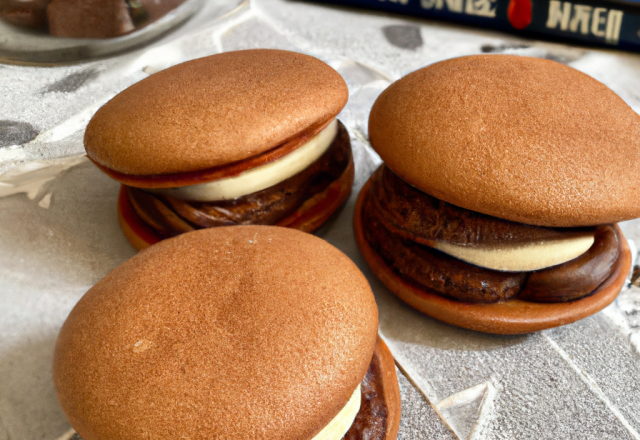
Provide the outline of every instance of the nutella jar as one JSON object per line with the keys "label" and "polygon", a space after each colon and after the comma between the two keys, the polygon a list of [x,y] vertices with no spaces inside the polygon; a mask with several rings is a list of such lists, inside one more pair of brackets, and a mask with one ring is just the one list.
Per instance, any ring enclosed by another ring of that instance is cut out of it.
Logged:
{"label": "nutella jar", "polygon": [[0,42],[0,60],[7,62],[48,63],[64,63],[99,57],[119,52],[142,44],[181,24],[200,8],[203,0],[0,0],[0,34],[3,38]]}

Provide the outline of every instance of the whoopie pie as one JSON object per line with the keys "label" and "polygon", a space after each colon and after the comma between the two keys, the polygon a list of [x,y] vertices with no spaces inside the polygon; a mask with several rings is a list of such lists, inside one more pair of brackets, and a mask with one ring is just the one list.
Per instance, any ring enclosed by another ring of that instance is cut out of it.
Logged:
{"label": "whoopie pie", "polygon": [[377,98],[369,118],[370,143],[384,161],[360,193],[355,219],[356,238],[365,259],[388,288],[412,306],[433,317],[458,326],[491,333],[524,333],[570,323],[599,311],[616,298],[630,269],[631,255],[625,239],[615,222],[640,217],[640,186],[636,177],[640,164],[640,117],[616,94],[596,80],[568,66],[548,60],[506,55],[478,55],[446,60],[413,72],[390,86]]}
{"label": "whoopie pie", "polygon": [[383,342],[377,337],[378,311],[369,284],[351,260],[331,245],[314,236],[293,229],[269,226],[239,226],[200,230],[169,239],[148,248],[108,274],[82,297],[63,324],[55,347],[53,375],[58,398],[71,425],[84,440],[201,439],[236,439],[331,440],[350,439],[395,440],[400,418],[400,396],[393,358]]}
{"label": "whoopie pie", "polygon": [[348,90],[342,77],[328,65],[310,56],[281,50],[246,50],[219,54],[183,63],[155,74],[121,92],[98,111],[88,125],[85,136],[85,147],[89,158],[105,172],[123,184],[118,205],[122,229],[134,246],[140,249],[163,239],[197,229],[220,226],[255,224],[279,225],[310,232],[322,225],[350,194],[354,173],[349,134],[336,117],[348,100]]}

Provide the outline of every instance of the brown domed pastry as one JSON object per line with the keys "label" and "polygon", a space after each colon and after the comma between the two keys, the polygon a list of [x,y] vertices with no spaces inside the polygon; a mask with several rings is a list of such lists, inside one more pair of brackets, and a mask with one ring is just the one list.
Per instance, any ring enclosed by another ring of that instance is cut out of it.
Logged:
{"label": "brown domed pastry", "polygon": [[366,278],[344,254],[317,237],[287,228],[263,226],[241,226],[196,231],[156,244],[115,269],[83,296],[65,321],[56,343],[53,373],[58,398],[71,425],[84,440],[110,439],[185,438],[283,439],[320,440],[358,439],[393,440],[397,434],[400,412],[400,398],[394,362],[384,343],[377,337],[378,317],[375,301]]}
{"label": "brown domed pastry", "polygon": [[505,55],[484,55],[451,59],[423,68],[397,81],[381,94],[370,113],[369,132],[371,143],[385,163],[371,178],[359,196],[355,219],[356,238],[363,255],[380,279],[405,302],[436,318],[458,326],[491,333],[524,333],[569,323],[599,311],[615,299],[630,269],[630,251],[616,222],[640,216],[639,189],[634,183],[636,164],[640,164],[640,117],[605,85],[571,68],[548,60]]}
{"label": "brown domed pastry", "polygon": [[246,224],[270,224],[290,227],[310,232],[319,227],[349,196],[353,180],[353,163],[349,135],[336,117],[347,102],[348,92],[345,82],[335,70],[319,60],[302,54],[277,50],[247,50],[220,54],[180,64],[151,76],[120,93],[98,111],[89,123],[85,136],[85,148],[90,159],[109,175],[123,184],[119,205],[121,224],[130,241],[139,249],[163,239],[200,228]]}

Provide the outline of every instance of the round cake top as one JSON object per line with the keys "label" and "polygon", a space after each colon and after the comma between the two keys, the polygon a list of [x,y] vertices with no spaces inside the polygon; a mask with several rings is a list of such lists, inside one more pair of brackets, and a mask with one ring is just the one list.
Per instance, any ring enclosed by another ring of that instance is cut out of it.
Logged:
{"label": "round cake top", "polygon": [[369,133],[372,146],[391,169],[408,183],[431,195],[458,206],[500,218],[534,225],[559,227],[592,225],[622,221],[640,216],[640,186],[636,183],[640,162],[640,117],[613,92],[598,81],[570,67],[548,60],[507,55],[478,55],[446,60],[418,70],[397,81],[382,93],[373,106],[369,121]]}
{"label": "round cake top", "polygon": [[59,401],[72,426],[84,440],[169,438],[310,439],[340,412],[364,377],[373,353],[377,335],[377,308],[367,280],[349,258],[320,238],[291,229],[266,226],[242,226],[206,229],[185,234],[150,247],[117,268],[87,292],[70,313],[59,334],[54,355],[54,379]]}
{"label": "round cake top", "polygon": [[324,124],[335,117],[348,101],[348,91],[345,82],[335,70],[316,58],[288,51],[259,49],[223,53],[183,63],[155,74],[129,87],[100,108],[88,124],[84,141],[88,156],[100,165],[124,174],[147,176],[200,171],[247,159],[274,148],[313,127]]}

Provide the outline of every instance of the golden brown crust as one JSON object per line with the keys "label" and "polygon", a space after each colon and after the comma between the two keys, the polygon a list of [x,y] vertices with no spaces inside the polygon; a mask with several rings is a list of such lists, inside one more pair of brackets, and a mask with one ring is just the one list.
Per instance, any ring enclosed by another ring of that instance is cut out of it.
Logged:
{"label": "golden brown crust", "polygon": [[252,157],[229,164],[198,171],[173,174],[153,175],[146,176],[126,174],[118,172],[101,165],[90,158],[94,164],[110,177],[126,185],[138,188],[168,188],[199,184],[239,175],[243,172],[262,165],[276,161],[297,149],[310,140],[328,125],[330,121],[313,125],[302,133],[271,150]]}
{"label": "golden brown crust", "polygon": [[384,397],[387,404],[388,412],[387,427],[385,440],[393,440],[397,437],[401,416],[401,396],[393,357],[386,344],[379,337],[374,356],[379,356],[382,367],[383,376],[382,385]]}
{"label": "golden brown crust", "polygon": [[[352,158],[347,168],[338,179],[329,185],[326,189],[310,198],[292,214],[279,222],[276,226],[287,227],[310,233],[322,226],[345,202],[351,193],[354,177],[354,166]],[[127,194],[124,184],[120,190],[117,209],[120,226],[127,240],[138,250],[144,249],[162,240],[161,236],[144,222],[135,211]]]}
{"label": "golden brown crust", "polygon": [[394,360],[388,348],[382,339],[378,336],[373,356],[366,374],[361,384],[361,406],[352,425],[342,440],[395,440],[398,432],[401,414],[401,398]]}
{"label": "golden brown crust", "polygon": [[265,152],[295,137],[313,125],[322,125],[335,117],[347,102],[348,92],[345,82],[337,72],[321,61],[306,55],[286,51],[258,49],[223,53],[187,62],[160,72],[126,89],[102,107],[91,120],[85,133],[85,147],[90,158],[104,167],[120,173],[136,175],[157,175],[200,171],[240,161]]}
{"label": "golden brown crust", "polygon": [[357,244],[365,260],[379,279],[397,296],[412,307],[432,317],[450,324],[482,332],[500,334],[519,334],[532,332],[567,324],[594,314],[613,302],[620,291],[631,268],[631,256],[629,248],[618,226],[614,226],[621,239],[620,255],[613,273],[593,294],[575,301],[559,303],[535,303],[516,299],[494,304],[471,304],[448,299],[426,290],[421,290],[396,275],[372,249],[365,238],[362,228],[362,211],[364,199],[371,183],[367,182],[360,192],[354,214],[354,231]]}
{"label": "golden brown crust", "polygon": [[612,91],[596,80],[567,66],[547,60],[507,55],[479,55],[453,59],[437,63],[412,73],[393,84],[383,92],[373,106],[369,121],[369,134],[372,145],[389,167],[403,179],[426,193],[460,207],[508,220],[539,226],[586,226],[617,222],[640,216],[640,187],[635,184],[637,171],[640,166],[640,117]]}
{"label": "golden brown crust", "polygon": [[367,280],[344,254],[317,237],[285,228],[261,226],[244,226],[208,229],[185,234],[150,247],[110,273],[77,303],[60,331],[54,355],[54,380],[60,403],[72,425],[84,440],[163,438],[231,438],[242,439],[311,438],[341,411],[368,369],[377,337],[377,308]]}

